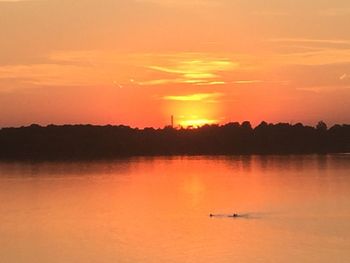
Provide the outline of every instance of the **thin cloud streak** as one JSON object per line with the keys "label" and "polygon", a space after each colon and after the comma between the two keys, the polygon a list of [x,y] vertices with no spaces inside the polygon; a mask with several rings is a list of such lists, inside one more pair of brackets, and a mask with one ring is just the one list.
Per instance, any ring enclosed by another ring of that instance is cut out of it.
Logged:
{"label": "thin cloud streak", "polygon": [[283,42],[302,43],[315,43],[332,44],[350,44],[350,40],[344,39],[317,39],[299,38],[276,38],[274,39],[270,39],[267,41],[272,42]]}
{"label": "thin cloud streak", "polygon": [[341,80],[345,80],[350,78],[350,75],[349,75],[345,73],[338,78]]}
{"label": "thin cloud streak", "polygon": [[231,71],[239,67],[239,63],[234,62],[227,58],[205,58],[205,55],[201,54],[192,54],[194,55],[189,54],[189,58],[184,58],[180,56],[177,58],[172,57],[171,59],[163,61],[165,65],[151,65],[146,67],[157,72],[171,74],[176,76],[176,78],[163,79],[162,81],[157,80],[149,83],[155,84],[156,83],[161,84],[166,82],[171,83],[183,83],[199,85],[221,85],[226,83],[220,76],[220,72],[226,72]]}
{"label": "thin cloud streak", "polygon": [[164,100],[177,101],[203,101],[216,99],[221,97],[225,94],[221,93],[195,93],[197,94],[181,95],[174,95],[164,96],[163,98]]}

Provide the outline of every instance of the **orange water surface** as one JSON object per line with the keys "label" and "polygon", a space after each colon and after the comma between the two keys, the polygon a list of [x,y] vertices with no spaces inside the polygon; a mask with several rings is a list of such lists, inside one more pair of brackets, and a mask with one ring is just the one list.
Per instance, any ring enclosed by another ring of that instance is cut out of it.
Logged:
{"label": "orange water surface", "polygon": [[[0,163],[0,261],[6,263],[35,263],[39,262],[62,263],[113,262],[124,263],[148,263],[171,262],[175,263],[284,262],[331,262],[344,263],[350,260],[350,155],[316,155],[298,156],[174,157],[134,158],[114,161],[38,163]],[[228,217],[237,212],[239,217]]]}

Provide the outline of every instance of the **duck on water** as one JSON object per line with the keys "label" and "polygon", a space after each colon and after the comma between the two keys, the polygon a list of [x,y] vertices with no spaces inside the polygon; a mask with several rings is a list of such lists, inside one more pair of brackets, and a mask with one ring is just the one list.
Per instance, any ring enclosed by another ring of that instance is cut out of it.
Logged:
{"label": "duck on water", "polygon": [[[234,217],[235,218],[241,216],[239,214],[235,213],[233,214],[226,215],[228,217]],[[225,216],[225,215],[221,215],[209,214],[210,217],[221,216]]]}

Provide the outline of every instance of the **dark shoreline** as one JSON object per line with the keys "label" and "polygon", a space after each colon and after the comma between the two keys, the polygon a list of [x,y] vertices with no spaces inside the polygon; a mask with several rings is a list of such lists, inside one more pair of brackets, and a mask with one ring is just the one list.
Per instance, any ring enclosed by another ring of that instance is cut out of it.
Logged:
{"label": "dark shoreline", "polygon": [[147,128],[143,129],[131,128],[123,125],[117,126],[67,125],[60,126],[52,125],[44,127],[37,125],[18,128],[4,128],[0,130],[0,160],[39,160],[60,160],[64,161],[75,160],[100,160],[117,159],[134,157],[179,156],[195,156],[266,155],[282,155],[327,154],[346,153],[350,152],[350,125],[335,125],[328,129],[326,125],[320,122],[316,127],[306,126],[299,124],[292,125],[284,123],[270,124],[263,122],[253,129],[248,121],[241,124],[237,123],[230,123],[221,126],[215,125],[208,125],[194,129],[175,129],[171,127],[166,127],[162,129]]}
{"label": "dark shoreline", "polygon": [[102,158],[73,158],[69,159],[65,158],[22,158],[0,159],[0,164],[15,164],[19,163],[28,164],[53,163],[64,163],[68,164],[72,163],[99,162],[110,162],[129,161],[143,159],[151,159],[149,160],[157,159],[161,159],[170,160],[174,159],[203,158],[213,158],[215,159],[235,157],[244,159],[245,158],[271,158],[282,158],[313,157],[317,157],[321,158],[330,157],[345,156],[350,155],[350,153],[317,153],[303,154],[248,154],[242,155],[238,154],[228,155],[219,155],[221,154],[213,155],[149,155],[141,155],[125,156],[121,156]]}

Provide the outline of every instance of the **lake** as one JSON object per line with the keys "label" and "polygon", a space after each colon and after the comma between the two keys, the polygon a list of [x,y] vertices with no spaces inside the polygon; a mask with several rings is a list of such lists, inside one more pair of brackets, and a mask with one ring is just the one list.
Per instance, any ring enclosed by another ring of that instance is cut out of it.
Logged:
{"label": "lake", "polygon": [[[171,262],[175,263],[288,262],[338,262],[349,262],[350,256],[350,154],[331,155],[277,156],[156,157],[152,158],[134,158],[110,161],[82,162],[54,162],[32,163],[18,162],[0,163],[0,261],[6,263],[63,262],[85,263],[89,262],[148,263]],[[240,217],[229,217],[234,213],[238,213]]]}

